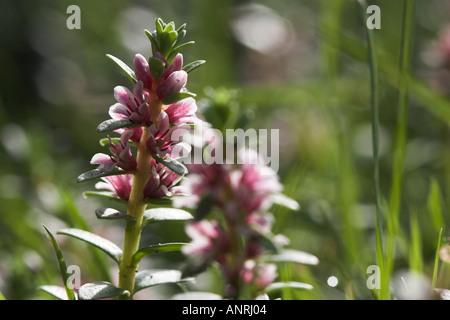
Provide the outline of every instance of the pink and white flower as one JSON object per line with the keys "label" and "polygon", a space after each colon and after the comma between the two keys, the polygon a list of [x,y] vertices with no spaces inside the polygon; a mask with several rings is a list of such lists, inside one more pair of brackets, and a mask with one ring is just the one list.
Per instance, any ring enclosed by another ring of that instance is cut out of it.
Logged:
{"label": "pink and white flower", "polygon": [[126,118],[133,122],[145,124],[150,121],[149,96],[149,93],[144,91],[144,86],[142,81],[138,81],[134,87],[133,93],[127,88],[123,86],[116,86],[114,89],[114,96],[118,103],[117,103],[110,107],[109,114],[114,119],[121,119]]}
{"label": "pink and white flower", "polygon": [[110,137],[108,136],[110,142],[109,149],[113,156],[108,155],[103,153],[98,153],[93,156],[90,163],[99,165],[98,169],[104,171],[108,172],[112,170],[116,167],[119,167],[126,171],[135,171],[137,167],[137,163],[135,158],[130,149],[129,140],[134,132],[130,130],[123,132],[121,136],[121,143],[113,143]]}

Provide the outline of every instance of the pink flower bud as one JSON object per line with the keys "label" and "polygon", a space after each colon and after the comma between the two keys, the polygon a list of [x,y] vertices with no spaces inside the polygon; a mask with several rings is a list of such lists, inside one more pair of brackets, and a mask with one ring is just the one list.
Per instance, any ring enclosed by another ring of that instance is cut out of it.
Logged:
{"label": "pink flower bud", "polygon": [[136,54],[134,60],[134,69],[136,77],[138,81],[142,81],[144,88],[148,89],[152,89],[153,79],[150,72],[149,65],[146,59],[140,54]]}
{"label": "pink flower bud", "polygon": [[180,92],[180,91],[185,85],[187,81],[187,73],[184,71],[176,71],[172,73],[168,76],[168,77],[157,89],[157,94],[159,98],[160,99],[161,99],[173,93]]}
{"label": "pink flower bud", "polygon": [[176,71],[180,71],[182,69],[183,63],[183,55],[180,53],[179,52],[173,60],[170,66],[166,70],[163,77],[165,79],[171,75],[169,74],[171,74]]}

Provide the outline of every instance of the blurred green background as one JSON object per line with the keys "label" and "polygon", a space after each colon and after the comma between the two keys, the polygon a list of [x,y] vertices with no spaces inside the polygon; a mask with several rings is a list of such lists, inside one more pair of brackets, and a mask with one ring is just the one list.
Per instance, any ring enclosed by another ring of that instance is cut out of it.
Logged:
{"label": "blurred green background", "polygon": [[[143,29],[153,30],[155,18],[160,17],[166,22],[187,23],[187,39],[197,42],[183,53],[185,63],[204,58],[208,62],[189,76],[188,89],[197,94],[200,106],[207,87],[237,89],[238,110],[243,112],[252,106],[255,117],[247,127],[280,129],[280,175],[286,194],[300,202],[301,210],[297,213],[275,206],[275,232],[287,235],[291,239],[290,247],[312,253],[320,259],[320,265],[308,267],[288,264],[280,265],[279,271],[281,279],[309,282],[316,288],[311,291],[283,291],[284,299],[371,299],[374,295],[366,288],[367,267],[375,263],[375,225],[369,72],[364,22],[356,0],[314,0],[254,1],[184,0],[126,1],[122,0],[32,1],[2,1],[0,15],[0,289],[7,299],[45,299],[50,297],[37,290],[38,285],[61,283],[55,255],[41,225],[45,224],[52,232],[64,226],[89,229],[121,245],[122,223],[97,221],[93,210],[108,203],[82,197],[82,192],[94,189],[94,182],[76,184],[76,176],[93,168],[88,163],[94,153],[103,152],[96,129],[98,123],[108,118],[108,107],[114,103],[113,87],[130,84],[105,55],[109,53],[131,65],[135,52],[149,57],[151,50]],[[442,34],[449,25],[450,2],[445,0],[418,0],[416,9],[404,179],[395,265],[395,273],[415,269],[431,280],[438,236],[441,227],[447,244],[450,202],[450,133],[450,34],[442,46]],[[389,200],[392,174],[393,144],[397,119],[398,91],[398,72],[403,0],[370,1],[381,7],[381,29],[375,31],[380,73],[380,123],[381,188],[384,204]],[[83,281],[115,279],[117,270],[97,252],[83,244],[57,236],[68,264],[81,265]],[[187,241],[182,223],[155,227],[142,240],[148,243]],[[74,3],[81,8],[81,30],[68,30],[66,8]],[[178,267],[183,258],[177,253],[167,253],[153,260],[151,267]],[[148,289],[140,298],[164,298],[180,289],[169,286],[165,289]],[[450,288],[448,264],[440,260],[437,287]],[[200,277],[209,290],[220,291],[217,272]],[[326,283],[330,276],[337,276],[338,284],[333,287]]]}

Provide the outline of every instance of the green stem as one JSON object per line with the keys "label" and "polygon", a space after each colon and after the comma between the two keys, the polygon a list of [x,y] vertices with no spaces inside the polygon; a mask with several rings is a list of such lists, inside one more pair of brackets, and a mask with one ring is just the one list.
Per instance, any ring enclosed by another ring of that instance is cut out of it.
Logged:
{"label": "green stem", "polygon": [[133,177],[133,181],[127,208],[127,214],[135,219],[127,219],[124,235],[123,246],[123,253],[119,269],[119,287],[130,292],[129,300],[133,298],[135,275],[138,265],[132,262],[132,257],[139,248],[140,237],[142,229],[143,214],[146,208],[147,204],[143,202],[144,189],[151,176],[151,155],[146,146],[146,142],[149,137],[148,128],[144,128],[142,136],[137,148],[137,169]]}
{"label": "green stem", "polygon": [[393,173],[390,197],[389,214],[387,221],[387,237],[386,254],[387,264],[386,266],[388,274],[392,272],[394,266],[395,244],[395,239],[399,232],[399,219],[401,203],[402,185],[406,150],[409,89],[408,79],[410,74],[410,69],[412,54],[412,42],[415,7],[415,0],[404,0],[403,5],[403,16],[401,45],[399,69],[400,74],[398,115],[394,147],[393,164]]}
{"label": "green stem", "polygon": [[[151,167],[152,156],[147,148],[146,143],[150,136],[148,131],[148,127],[144,127],[142,135],[137,147],[137,156],[136,154],[137,168],[133,176],[133,180],[129,200],[127,206],[127,215],[135,219],[127,219],[124,236],[121,262],[119,268],[119,287],[130,292],[130,296],[121,299],[132,299],[134,291],[135,274],[139,265],[133,261],[133,256],[139,249],[140,238],[142,229],[143,215],[148,203],[143,202],[144,194],[144,190],[151,177]],[[162,108],[162,102],[157,98],[156,89],[159,83],[156,83],[150,95],[149,107],[152,114],[152,119],[158,127],[158,123],[154,121]]]}

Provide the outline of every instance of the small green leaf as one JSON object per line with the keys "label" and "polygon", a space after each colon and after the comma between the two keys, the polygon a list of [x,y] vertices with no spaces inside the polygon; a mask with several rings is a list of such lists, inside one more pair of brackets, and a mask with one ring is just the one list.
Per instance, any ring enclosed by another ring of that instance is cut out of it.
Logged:
{"label": "small green leaf", "polygon": [[137,273],[135,279],[135,284],[134,291],[135,293],[143,289],[154,286],[164,284],[186,282],[194,280],[191,278],[182,278],[181,272],[178,270],[144,270]]}
{"label": "small green leaf", "polygon": [[[0,301],[5,300],[6,300],[6,299],[2,293],[0,291]],[[63,288],[63,290],[64,290],[64,289]]]}
{"label": "small green leaf", "polygon": [[165,29],[165,24],[161,18],[157,18],[155,23],[156,29],[156,31],[159,38],[162,35],[163,31],[164,27]]}
{"label": "small green leaf", "polygon": [[155,161],[164,165],[172,171],[181,176],[183,176],[187,173],[187,169],[183,164],[172,158],[168,157],[162,157],[157,154],[152,154],[152,156]]}
{"label": "small green leaf", "polygon": [[177,45],[182,41],[186,34],[186,30],[182,29],[184,30],[177,30],[178,35],[177,39],[175,43],[175,49]]}
{"label": "small green leaf", "polygon": [[97,126],[97,132],[100,133],[104,133],[113,131],[119,129],[126,128],[130,128],[143,126],[146,124],[132,122],[128,119],[109,119],[104,121]]}
{"label": "small green leaf", "polygon": [[149,199],[145,198],[144,197],[143,202],[152,207],[158,207],[162,206],[167,207],[171,207],[172,205],[172,201],[171,199],[166,197],[167,198]]}
{"label": "small green leaf", "polygon": [[69,283],[68,278],[67,267],[63,256],[59,246],[55,238],[51,232],[49,231],[45,225],[43,225],[43,226],[47,233],[53,245],[59,263],[60,273],[62,277],[67,298],[70,300],[75,300],[75,295],[73,289],[74,288],[69,287],[68,284]]}
{"label": "small green leaf", "polygon": [[128,201],[118,198],[117,196],[114,192],[108,191],[85,191],[84,193],[83,191],[83,196],[87,198],[92,197],[97,197],[104,198],[109,200],[116,201],[120,203],[125,203]]}
{"label": "small green leaf", "polygon": [[[114,201],[122,204],[126,204],[127,202],[126,200],[118,198],[117,196],[114,192],[108,191],[86,191],[82,193],[86,198],[93,197],[98,197]],[[171,207],[172,205],[172,201],[170,198],[148,199],[146,199],[146,198],[142,201],[150,206],[160,207],[161,206]]]}
{"label": "small green leaf", "polygon": [[277,254],[266,256],[263,260],[270,262],[291,262],[310,265],[316,265],[319,263],[319,259],[315,256],[306,252],[296,250],[286,249]]}
{"label": "small green leaf", "polygon": [[185,23],[183,24],[176,30],[179,34],[184,31],[185,31],[187,24]]}
{"label": "small green leaf", "polygon": [[274,203],[285,207],[290,209],[294,211],[298,211],[300,208],[300,206],[297,201],[286,196],[286,195],[279,193],[271,196],[270,195],[270,200]]}
{"label": "small green leaf", "polygon": [[164,74],[166,66],[164,61],[154,57],[150,57],[149,60],[149,67],[152,77],[156,80],[160,79],[163,74]]}
{"label": "small green leaf", "polygon": [[[110,139],[106,138],[103,138],[99,140],[99,144],[103,147],[105,146],[109,146],[110,144]],[[111,137],[111,142],[114,143],[120,143],[121,141],[120,137],[113,137],[112,139]]]}
{"label": "small green leaf", "polygon": [[137,83],[137,79],[133,70],[127,65],[122,61],[116,57],[113,56],[109,54],[105,55],[112,60],[121,70],[123,72],[124,72],[132,83],[135,84]]}
{"label": "small green leaf", "polygon": [[274,292],[279,291],[282,289],[288,288],[297,289],[301,289],[312,290],[313,288],[314,287],[309,284],[298,282],[277,282],[275,283],[269,284],[267,288],[265,290],[266,293],[270,293]]}
{"label": "small green leaf", "polygon": [[157,41],[157,37],[156,33],[151,33],[150,31],[146,30],[145,29],[145,34],[146,34],[151,43],[152,50],[152,54],[155,55],[155,53],[159,51],[159,46]]}
{"label": "small green leaf", "polygon": [[166,24],[165,25],[163,29],[163,32],[166,33],[170,32],[175,31],[175,25],[173,21],[170,22]]}
{"label": "small green leaf", "polygon": [[120,259],[122,255],[122,250],[112,242],[93,233],[78,229],[72,228],[66,228],[58,231],[57,234],[61,234],[73,237],[88,243],[101,250],[104,252],[119,264],[120,263]]}
{"label": "small green leaf", "polygon": [[[191,41],[184,43],[174,47],[170,50],[170,54],[168,56],[167,60],[169,63],[174,59],[176,55],[186,48],[196,43],[194,42],[196,41]],[[182,39],[177,39],[176,42],[177,42]]]}
{"label": "small green leaf", "polygon": [[187,292],[183,293],[177,294],[172,297],[172,300],[224,300],[221,296],[214,293],[206,292]]}
{"label": "small green leaf", "polygon": [[110,283],[105,281],[96,281],[98,282],[87,283],[81,286],[78,291],[78,295],[80,300],[96,300],[116,297],[121,296],[129,296],[131,292],[118,288]]}
{"label": "small green leaf", "polygon": [[141,259],[146,256],[152,254],[160,253],[163,252],[180,251],[184,245],[188,245],[185,243],[164,243],[166,244],[161,244],[153,245],[139,249],[132,257],[132,261],[134,265],[138,265]]}
{"label": "small green leaf", "polygon": [[67,294],[65,288],[63,287],[51,285],[42,285],[44,286],[40,286],[39,289],[51,295],[60,300],[68,300]]}
{"label": "small green leaf", "polygon": [[196,94],[189,92],[175,92],[171,94],[167,96],[166,96],[161,100],[164,104],[168,105],[174,103],[183,99],[196,96]]}
{"label": "small green leaf", "polygon": [[163,221],[186,220],[190,220],[194,218],[190,213],[186,211],[181,209],[171,208],[156,208],[150,209],[145,211],[143,217],[143,224],[144,226],[148,224]]}
{"label": "small green leaf", "polygon": [[186,73],[188,73],[194,70],[202,65],[206,63],[206,61],[204,60],[198,60],[193,62],[192,62],[184,66],[183,69]]}
{"label": "small green leaf", "polygon": [[176,42],[178,37],[178,33],[175,31],[164,31],[159,43],[160,52],[166,59],[167,60],[170,52]]}
{"label": "small green leaf", "polygon": [[90,171],[86,172],[82,174],[77,177],[77,182],[81,182],[85,181],[99,178],[107,176],[118,175],[127,174],[130,172],[119,169],[116,168],[110,171],[105,171],[97,169],[94,169]]}
{"label": "small green leaf", "polygon": [[97,208],[95,212],[98,219],[123,219],[127,217],[127,213],[121,212],[115,209],[111,208]]}

